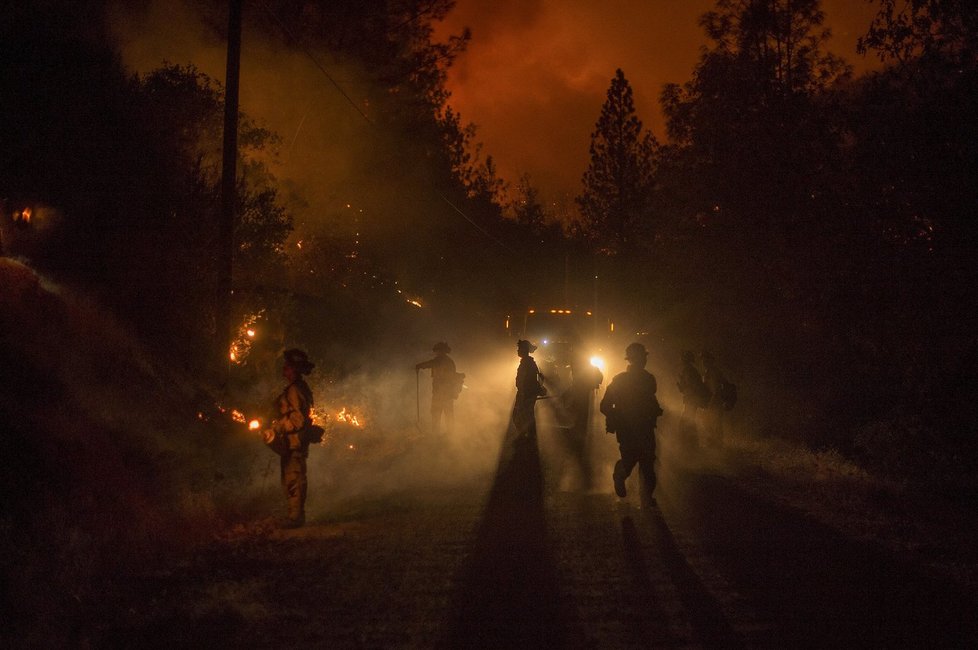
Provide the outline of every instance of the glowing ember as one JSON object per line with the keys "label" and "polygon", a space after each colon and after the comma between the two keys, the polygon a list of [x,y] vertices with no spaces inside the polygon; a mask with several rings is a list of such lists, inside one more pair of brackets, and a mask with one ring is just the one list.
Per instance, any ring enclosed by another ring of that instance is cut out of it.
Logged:
{"label": "glowing ember", "polygon": [[231,410],[231,417],[235,422],[244,423],[246,422],[246,418],[242,412],[235,409]]}
{"label": "glowing ember", "polygon": [[417,300],[411,299],[407,300],[408,303],[415,306],[419,308],[422,308],[423,306],[421,302]]}
{"label": "glowing ember", "polygon": [[33,212],[32,208],[28,207],[23,208],[25,209],[19,211],[15,211],[13,215],[13,220],[16,222],[30,223]]}

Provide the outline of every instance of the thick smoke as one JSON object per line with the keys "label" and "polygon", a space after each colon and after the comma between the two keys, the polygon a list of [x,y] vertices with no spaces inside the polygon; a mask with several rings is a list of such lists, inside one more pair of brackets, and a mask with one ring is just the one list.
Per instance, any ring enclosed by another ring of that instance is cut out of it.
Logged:
{"label": "thick smoke", "polygon": [[[377,237],[397,238],[412,221],[423,217],[422,201],[431,186],[422,160],[411,166],[392,166],[399,152],[396,134],[380,131],[376,111],[366,99],[371,93],[365,72],[352,62],[341,63],[304,42],[288,47],[289,35],[275,30],[275,20],[260,3],[246,4],[240,67],[240,110],[279,136],[277,147],[263,153],[263,161],[274,175],[296,224],[297,236],[327,232],[353,236],[368,230]],[[165,63],[191,65],[222,84],[225,76],[226,46],[193,2],[151,2],[141,12],[121,4],[109,20],[119,43],[125,66],[143,75]],[[259,21],[273,26],[264,34],[249,26]]]}

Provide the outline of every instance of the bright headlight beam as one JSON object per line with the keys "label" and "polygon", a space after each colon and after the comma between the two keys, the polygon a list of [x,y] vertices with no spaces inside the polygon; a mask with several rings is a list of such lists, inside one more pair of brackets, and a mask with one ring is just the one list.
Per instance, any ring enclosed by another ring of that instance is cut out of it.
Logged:
{"label": "bright headlight beam", "polygon": [[592,356],[590,359],[590,364],[595,367],[604,372],[605,368],[605,362],[601,357],[597,356]]}

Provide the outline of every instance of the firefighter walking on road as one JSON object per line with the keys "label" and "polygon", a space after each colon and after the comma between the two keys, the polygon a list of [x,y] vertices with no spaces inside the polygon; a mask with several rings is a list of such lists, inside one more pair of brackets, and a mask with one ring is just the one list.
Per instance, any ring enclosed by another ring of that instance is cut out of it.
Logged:
{"label": "firefighter walking on road", "polygon": [[281,479],[287,502],[287,517],[282,527],[297,528],[304,525],[307,490],[307,462],[309,443],[308,433],[311,425],[311,410],[313,403],[313,396],[310,388],[303,377],[311,372],[314,367],[303,350],[289,349],[284,352],[283,376],[289,383],[273,404],[277,416],[270,427],[263,432],[264,442],[281,458]]}
{"label": "firefighter walking on road", "polygon": [[517,353],[520,359],[516,377],[516,386],[517,390],[512,419],[517,441],[536,441],[536,432],[535,404],[537,399],[546,395],[546,390],[542,385],[543,377],[534,359],[530,354],[538,348],[527,340],[519,340],[517,346]]}
{"label": "firefighter walking on road", "polygon": [[715,356],[707,351],[703,351],[702,356],[704,371],[703,380],[711,396],[705,410],[706,419],[705,430],[707,445],[715,447],[722,445],[726,434],[725,427],[725,412],[731,409],[736,399],[736,387],[727,380],[719,365]]}
{"label": "firefighter walking on road", "polygon": [[571,418],[570,426],[566,433],[566,443],[571,457],[576,464],[583,490],[590,490],[592,486],[592,469],[590,459],[590,432],[595,394],[603,381],[603,373],[591,363],[586,354],[577,348],[573,353],[570,366],[571,370],[571,385],[562,395],[562,401]]}
{"label": "firefighter walking on road", "polygon": [[455,363],[449,355],[451,349],[447,343],[442,341],[435,344],[432,349],[437,355],[430,360],[418,363],[415,367],[417,373],[424,369],[430,369],[432,380],[431,409],[431,425],[433,434],[449,433],[453,430],[454,410],[454,401],[458,395],[457,387],[458,383]]}
{"label": "firefighter walking on road", "polygon": [[623,499],[626,495],[625,481],[638,463],[641,482],[641,498],[644,505],[652,504],[652,496],[656,485],[655,464],[655,430],[657,419],[663,412],[656,398],[657,385],[655,377],[645,369],[649,354],[642,343],[632,343],[626,348],[625,358],[628,363],[627,369],[613,378],[600,403],[600,412],[606,416],[606,428],[609,433],[614,433],[618,441],[621,457],[616,463],[613,474],[614,488],[617,495]]}
{"label": "firefighter walking on road", "polygon": [[682,367],[677,384],[679,390],[683,397],[683,409],[680,419],[679,428],[681,434],[695,434],[697,429],[697,423],[699,411],[707,407],[711,398],[711,394],[694,362],[694,354],[690,351],[683,351],[681,355]]}

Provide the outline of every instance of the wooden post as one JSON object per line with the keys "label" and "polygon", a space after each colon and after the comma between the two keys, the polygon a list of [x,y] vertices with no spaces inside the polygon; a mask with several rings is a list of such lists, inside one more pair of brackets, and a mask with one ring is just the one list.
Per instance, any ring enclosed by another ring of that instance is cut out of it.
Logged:
{"label": "wooden post", "polygon": [[217,290],[216,339],[220,362],[221,383],[226,385],[230,364],[229,354],[231,342],[231,319],[233,284],[234,232],[236,205],[236,176],[239,93],[239,82],[241,35],[242,0],[229,0],[227,64],[226,68],[222,182],[222,206],[219,225],[219,242],[217,278],[218,282]]}

